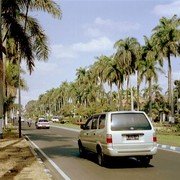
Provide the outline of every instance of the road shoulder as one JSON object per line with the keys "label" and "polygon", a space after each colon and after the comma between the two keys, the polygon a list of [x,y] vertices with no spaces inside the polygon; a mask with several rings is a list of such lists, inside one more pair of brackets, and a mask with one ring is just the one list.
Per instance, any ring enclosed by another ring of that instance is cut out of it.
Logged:
{"label": "road shoulder", "polygon": [[31,149],[29,144],[25,138],[5,138],[0,141],[0,160],[1,158],[0,165],[0,179],[13,179],[17,180],[24,179],[30,179],[34,180],[38,178],[40,180],[50,180],[51,178],[45,171],[44,165],[40,163],[33,153],[33,150]]}

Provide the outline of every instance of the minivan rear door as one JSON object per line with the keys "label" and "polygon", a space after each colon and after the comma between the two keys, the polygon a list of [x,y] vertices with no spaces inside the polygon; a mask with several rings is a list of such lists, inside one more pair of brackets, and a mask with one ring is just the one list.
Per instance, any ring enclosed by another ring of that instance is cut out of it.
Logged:
{"label": "minivan rear door", "polygon": [[145,115],[144,113],[136,113],[131,113],[127,112],[129,113],[115,113],[111,115],[111,125],[112,141],[113,149],[116,149],[120,151],[127,151],[125,152],[131,151],[129,152],[136,151],[142,151],[147,150],[152,148],[153,144],[153,132],[152,127],[148,119]]}

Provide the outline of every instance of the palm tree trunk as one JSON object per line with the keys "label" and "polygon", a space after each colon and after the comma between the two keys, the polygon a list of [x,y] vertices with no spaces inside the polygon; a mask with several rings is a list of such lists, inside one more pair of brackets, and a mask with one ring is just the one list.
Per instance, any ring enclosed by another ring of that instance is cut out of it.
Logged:
{"label": "palm tree trunk", "polygon": [[152,78],[150,78],[149,83],[149,116],[151,120],[152,118]]}
{"label": "palm tree trunk", "polygon": [[2,45],[2,35],[1,31],[2,23],[1,13],[2,7],[1,9],[2,5],[2,0],[0,0],[0,138],[2,138],[2,131],[3,115],[3,110],[4,112],[3,108],[4,104],[4,99],[3,94],[4,96],[3,89],[3,62],[2,51],[2,47],[1,49]]}
{"label": "palm tree trunk", "polygon": [[[19,85],[18,90],[18,95],[19,99],[18,97],[19,107],[19,137],[20,139],[22,135],[21,134],[21,82],[20,84],[21,79],[20,75],[21,69],[20,71],[21,67],[20,65],[21,63],[22,54],[19,50],[18,52],[20,52],[19,58],[18,59],[19,73],[19,78],[18,87]],[[26,31],[27,17],[29,9],[29,3],[30,1],[29,0],[27,1],[26,12],[25,16],[26,20],[25,18],[24,33]]]}
{"label": "palm tree trunk", "polygon": [[140,92],[139,94],[140,90],[140,82],[139,71],[137,71],[137,111],[139,111],[140,107],[139,96]]}
{"label": "palm tree trunk", "polygon": [[[8,87],[5,75],[5,70],[4,72],[4,76],[2,77],[4,77],[3,81],[4,85],[4,97],[7,98],[8,98]],[[3,115],[4,113],[4,126],[6,129],[7,125],[7,121],[8,123],[7,116],[7,106],[4,105],[4,109],[2,110],[4,110]],[[4,66],[4,71],[5,69],[5,64]]]}
{"label": "palm tree trunk", "polygon": [[170,58],[170,55],[168,55],[168,97],[169,107],[171,107],[171,115],[173,118],[174,114],[174,107],[173,103],[172,88],[172,70]]}
{"label": "palm tree trunk", "polygon": [[0,52],[0,120],[4,119],[3,118],[3,113],[4,109],[3,111],[4,107],[3,109],[4,104],[4,100],[3,95],[4,94],[3,91],[3,65],[2,52]]}
{"label": "palm tree trunk", "polygon": [[119,82],[118,89],[118,110],[123,110],[122,107],[122,90],[121,86],[122,86]]}
{"label": "palm tree trunk", "polygon": [[131,111],[135,110],[134,109],[134,100],[133,93],[132,86],[130,87],[131,91]]}
{"label": "palm tree trunk", "polygon": [[128,74],[127,79],[127,83],[126,96],[126,107],[127,105],[126,110],[128,110],[129,100],[128,96],[129,92],[128,89],[129,91],[129,80],[130,78]]}
{"label": "palm tree trunk", "polygon": [[110,86],[110,100],[109,104],[110,106],[114,103],[111,102],[113,102],[112,91],[112,83]]}

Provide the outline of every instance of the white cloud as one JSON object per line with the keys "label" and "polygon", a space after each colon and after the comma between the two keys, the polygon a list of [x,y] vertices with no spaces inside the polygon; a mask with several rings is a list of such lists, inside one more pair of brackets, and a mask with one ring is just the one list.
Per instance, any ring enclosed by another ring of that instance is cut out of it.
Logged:
{"label": "white cloud", "polygon": [[152,11],[156,14],[162,16],[171,16],[175,14],[180,15],[180,1],[178,0],[179,1],[175,1],[168,4],[162,4],[155,6],[154,10]]}
{"label": "white cloud", "polygon": [[172,74],[174,80],[180,80],[180,72],[173,72],[173,76]]}
{"label": "white cloud", "polygon": [[90,41],[86,42],[80,42],[69,45],[66,46],[61,44],[57,45],[54,45],[50,48],[52,48],[52,52],[51,55],[56,58],[61,59],[73,59],[78,57],[79,55],[79,53],[92,53],[108,51],[113,49],[113,43],[109,38],[105,37],[100,37],[96,39],[91,39]]}
{"label": "white cloud", "polygon": [[91,26],[87,27],[84,26],[85,32],[85,34],[91,37],[97,37],[101,36],[102,33],[101,33],[100,29],[99,29],[95,27],[89,27]]}
{"label": "white cloud", "polygon": [[73,50],[80,52],[98,52],[111,50],[113,47],[113,42],[109,39],[106,37],[102,37],[97,39],[92,39],[92,40],[86,43],[77,43],[73,45],[72,46]]}
{"label": "white cloud", "polygon": [[104,36],[106,35],[119,33],[121,32],[134,31],[138,30],[140,28],[140,24],[132,22],[126,21],[114,21],[110,19],[103,19],[99,17],[97,17],[94,21],[94,22],[83,25],[83,28],[86,35],[93,37]]}
{"label": "white cloud", "polygon": [[71,50],[73,49],[71,48],[67,46],[67,47],[61,44],[58,45],[54,45],[51,47],[52,51],[51,53],[52,55],[53,56],[57,58],[63,59],[64,58],[69,58],[67,59],[73,58],[77,57],[76,56],[75,52]]}
{"label": "white cloud", "polygon": [[40,74],[44,74],[47,75],[48,73],[52,73],[54,71],[58,69],[58,67],[57,63],[45,62],[36,62],[36,65],[34,73],[38,72],[37,71],[42,73]]}

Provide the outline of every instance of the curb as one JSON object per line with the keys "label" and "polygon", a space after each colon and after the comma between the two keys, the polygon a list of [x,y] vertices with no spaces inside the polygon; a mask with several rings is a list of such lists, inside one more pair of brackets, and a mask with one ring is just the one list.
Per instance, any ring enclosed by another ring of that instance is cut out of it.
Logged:
{"label": "curb", "polygon": [[42,160],[35,151],[32,144],[31,144],[29,139],[28,136],[24,135],[23,135],[28,143],[31,151],[32,153],[36,158],[39,164],[42,164],[44,168],[44,171],[47,175],[50,180],[52,179],[52,175],[50,173],[49,169],[45,168],[45,166]]}
{"label": "curb", "polygon": [[180,147],[178,147],[167,145],[157,144],[157,147],[160,149],[174,152],[179,153],[180,153]]}

